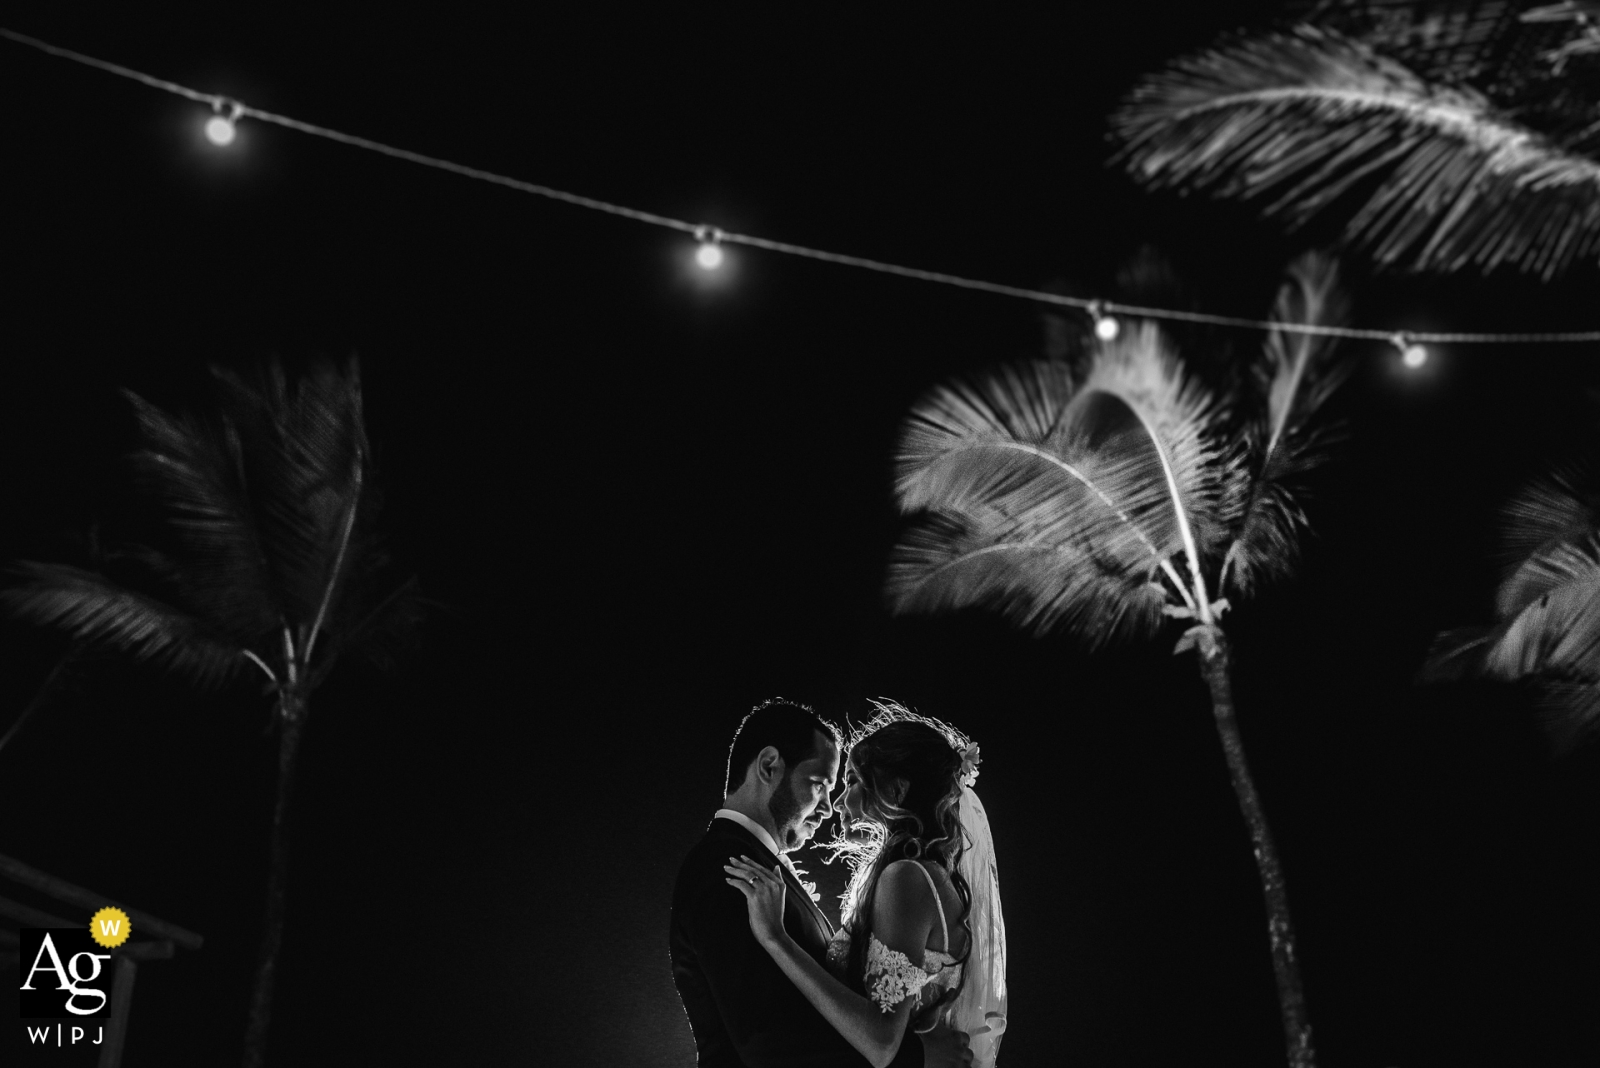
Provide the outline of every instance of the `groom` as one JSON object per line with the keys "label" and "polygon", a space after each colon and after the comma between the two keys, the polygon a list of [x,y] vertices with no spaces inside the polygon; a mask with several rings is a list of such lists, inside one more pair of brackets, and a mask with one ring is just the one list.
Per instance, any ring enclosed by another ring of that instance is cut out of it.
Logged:
{"label": "groom", "polygon": [[[805,705],[773,698],[757,706],[741,723],[730,749],[724,799],[705,834],[683,863],[674,890],[669,943],[674,979],[692,1027],[701,1068],[865,1068],[866,1060],[818,1013],[751,934],[745,897],[725,883],[727,858],[743,854],[769,868],[781,863],[787,888],[784,924],[789,935],[820,964],[834,928],[795,877],[785,854],[802,847],[832,813],[830,796],[838,776],[840,736],[836,728]],[[971,1063],[965,1033],[944,1031],[919,1036],[908,1032],[893,1063],[894,1068],[960,1068]]]}

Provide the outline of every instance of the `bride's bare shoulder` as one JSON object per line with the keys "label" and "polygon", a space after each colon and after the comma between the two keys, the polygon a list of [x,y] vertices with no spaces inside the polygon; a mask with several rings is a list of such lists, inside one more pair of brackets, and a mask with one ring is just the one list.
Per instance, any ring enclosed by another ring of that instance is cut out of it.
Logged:
{"label": "bride's bare shoulder", "polygon": [[932,889],[920,863],[910,859],[899,859],[886,866],[880,876],[875,896],[874,914],[891,911],[901,920],[915,922],[925,919],[930,923],[935,919],[937,908]]}
{"label": "bride's bare shoulder", "polygon": [[908,858],[903,858],[892,861],[885,867],[880,878],[884,883],[892,879],[897,883],[927,887],[927,880],[922,873],[926,870],[922,862]]}
{"label": "bride's bare shoulder", "polygon": [[961,917],[964,904],[947,870],[937,863],[924,864],[910,859],[900,859],[887,866],[881,876],[873,912],[875,925],[892,924],[899,930],[922,931],[925,938],[931,936],[936,948],[950,951],[937,932],[941,907],[946,919],[946,929],[958,948],[965,942],[955,921]]}

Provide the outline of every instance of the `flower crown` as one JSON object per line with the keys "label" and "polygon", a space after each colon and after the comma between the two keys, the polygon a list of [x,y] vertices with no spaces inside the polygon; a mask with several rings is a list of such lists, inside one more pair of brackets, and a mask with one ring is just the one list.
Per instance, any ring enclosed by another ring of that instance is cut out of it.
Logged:
{"label": "flower crown", "polygon": [[962,762],[957,778],[961,786],[970,789],[975,783],[979,774],[979,766],[981,762],[979,744],[973,743],[960,751]]}

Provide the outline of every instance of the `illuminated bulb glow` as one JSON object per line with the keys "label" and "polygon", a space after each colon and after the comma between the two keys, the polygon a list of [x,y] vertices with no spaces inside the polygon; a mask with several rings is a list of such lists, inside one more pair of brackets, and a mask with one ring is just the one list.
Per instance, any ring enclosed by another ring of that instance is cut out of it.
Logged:
{"label": "illuminated bulb glow", "polygon": [[699,267],[707,271],[714,271],[723,264],[725,256],[720,244],[725,233],[718,228],[708,225],[700,225],[694,228],[694,237],[699,244],[695,254],[695,260]]}
{"label": "illuminated bulb glow", "polygon": [[220,96],[211,99],[213,114],[207,121],[204,127],[205,137],[215,145],[225,147],[233,143],[237,133],[236,125],[244,110],[243,104]]}
{"label": "illuminated bulb glow", "polygon": [[1102,341],[1110,341],[1115,339],[1120,331],[1120,324],[1114,317],[1105,313],[1103,309],[1103,303],[1097,300],[1089,303],[1086,309],[1089,313],[1093,321],[1093,329],[1096,337]]}
{"label": "illuminated bulb glow", "polygon": [[1413,340],[1403,333],[1398,333],[1391,338],[1391,342],[1401,355],[1401,362],[1406,368],[1414,370],[1422,367],[1427,361],[1429,355],[1425,346]]}
{"label": "illuminated bulb glow", "polygon": [[698,265],[705,270],[714,270],[721,266],[725,257],[721,246],[713,241],[704,241],[699,246],[695,254],[695,258]]}
{"label": "illuminated bulb glow", "polygon": [[234,141],[236,134],[235,124],[228,117],[221,115],[214,115],[205,122],[204,132],[207,139],[216,145],[225,147]]}

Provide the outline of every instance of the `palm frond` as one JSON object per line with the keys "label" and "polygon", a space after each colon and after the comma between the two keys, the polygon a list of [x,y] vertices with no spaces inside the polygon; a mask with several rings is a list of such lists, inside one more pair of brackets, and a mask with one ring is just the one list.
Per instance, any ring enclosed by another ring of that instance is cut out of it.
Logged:
{"label": "palm frond", "polygon": [[1215,463],[1221,453],[1214,440],[1214,406],[1198,385],[1186,379],[1156,326],[1139,322],[1099,348],[1081,386],[1063,364],[1043,362],[1004,368],[984,380],[938,388],[915,407],[903,430],[896,459],[898,503],[905,512],[931,509],[986,516],[989,522],[1015,525],[1033,535],[1094,541],[1098,552],[1148,567],[1183,550],[1186,526],[1206,547],[1222,495]]}
{"label": "palm frond", "polygon": [[1530,555],[1505,578],[1496,593],[1496,616],[1501,619],[1509,619],[1534,602],[1564,587],[1579,586],[1587,582],[1600,566],[1600,547],[1591,528],[1580,537],[1568,540],[1551,540]]}
{"label": "palm frond", "polygon": [[347,614],[326,629],[325,645],[320,646],[314,667],[313,686],[318,685],[335,663],[347,652],[357,655],[379,670],[391,670],[401,665],[405,657],[416,648],[426,606],[417,580],[410,577],[370,604],[357,604],[351,598],[342,606]]}
{"label": "palm frond", "polygon": [[353,362],[343,369],[319,363],[291,384],[280,364],[272,363],[252,379],[219,370],[215,371],[223,414],[238,440],[238,460],[249,481],[255,519],[275,589],[287,617],[306,627],[317,617],[331,583],[340,584],[337,563],[348,525],[359,517],[369,451],[364,430],[359,374]]}
{"label": "palm frond", "polygon": [[1264,211],[1297,227],[1343,203],[1356,207],[1344,231],[1347,243],[1366,249],[1379,265],[1418,270],[1490,269],[1504,262],[1547,278],[1600,248],[1600,165],[1517,122],[1471,86],[1431,82],[1371,46],[1332,31],[1303,25],[1291,31],[1244,37],[1184,60],[1139,86],[1112,122],[1124,144],[1119,160],[1135,178],[1153,187],[1194,188],[1232,199],[1265,200]]}
{"label": "palm frond", "polygon": [[1011,529],[1014,536],[1049,536],[1097,543],[1104,554],[1152,565],[1179,549],[1162,485],[1140,466],[1094,448],[1073,419],[1074,380],[1065,365],[1043,362],[1001,368],[986,380],[938,388],[917,405],[905,423],[896,459],[898,496],[902,511],[934,510],[983,516],[999,530]]}
{"label": "palm frond", "polygon": [[[336,603],[349,577],[340,564],[349,555],[351,527],[368,518],[362,505],[368,449],[362,420],[359,378],[353,368],[314,367],[293,383],[275,362],[253,378],[215,370],[219,403],[214,419],[171,416],[132,394],[143,444],[134,458],[143,485],[168,507],[184,564],[179,572],[180,602],[214,627],[245,644],[288,625],[304,636],[329,600]],[[357,553],[366,539],[356,538]]]}
{"label": "palm frond", "polygon": [[1504,510],[1502,533],[1505,546],[1516,562],[1496,590],[1496,626],[1449,632],[1436,641],[1421,675],[1422,681],[1451,681],[1474,677],[1526,682],[1533,689],[1538,717],[1558,756],[1600,731],[1600,521],[1600,508],[1575,467],[1536,480],[1513,498]]}
{"label": "palm frond", "polygon": [[895,459],[898,494],[902,508],[910,510],[932,506],[944,491],[935,472],[938,460],[969,446],[994,442],[1019,442],[1049,449],[1062,439],[1064,414],[1078,387],[1070,368],[1060,361],[1038,361],[1021,365],[1002,367],[981,381],[960,381],[934,390],[916,404],[903,427]]}
{"label": "palm frond", "polygon": [[1501,540],[1505,558],[1519,567],[1530,558],[1556,543],[1580,540],[1600,526],[1600,499],[1585,487],[1586,481],[1575,468],[1566,468],[1534,480],[1509,500],[1501,513]]}
{"label": "palm frond", "polygon": [[[1100,348],[1075,405],[1074,428],[1088,447],[1116,456],[1134,470],[1148,471],[1146,479],[1167,493],[1165,514],[1170,516],[1171,534],[1197,567],[1205,565],[1226,536],[1226,505],[1234,482],[1245,476],[1221,442],[1218,400],[1193,379],[1186,376],[1160,330],[1150,322],[1137,323]],[[1131,424],[1115,405],[1106,405],[1103,398],[1114,398],[1133,420]]]}
{"label": "palm frond", "polygon": [[95,573],[68,566],[27,562],[16,565],[17,584],[0,591],[0,604],[17,617],[61,630],[85,643],[121,651],[181,674],[202,686],[221,685],[246,663],[240,647],[218,637],[192,616],[155,599],[130,590]]}
{"label": "palm frond", "polygon": [[1600,544],[1591,539],[1573,577],[1565,584],[1554,587],[1514,616],[1508,635],[1486,659],[1487,669],[1508,674],[1519,670],[1526,675],[1541,672],[1561,676],[1600,677]]}
{"label": "palm frond", "polygon": [[1302,532],[1309,526],[1307,516],[1295,493],[1286,483],[1286,477],[1296,473],[1280,465],[1250,481],[1238,535],[1228,546],[1219,580],[1220,593],[1250,597],[1268,584],[1287,578],[1293,573],[1300,560]]}
{"label": "palm frond", "polygon": [[[1268,335],[1264,346],[1269,432],[1265,447],[1267,458],[1284,446],[1328,398],[1348,374],[1348,364],[1335,364],[1326,358],[1336,346],[1338,338],[1275,328]],[[1326,326],[1344,325],[1349,305],[1340,287],[1337,261],[1315,251],[1303,255],[1289,266],[1287,282],[1280,288],[1271,317],[1275,324]]]}
{"label": "palm frond", "polygon": [[1094,643],[1154,628],[1166,599],[1161,575],[1176,582],[1172,592],[1192,604],[1192,595],[1169,561],[1181,553],[1195,560],[1209,548],[1224,494],[1227,465],[1215,437],[1215,405],[1200,387],[1185,377],[1155,325],[1139,322],[1099,349],[1082,384],[1061,364],[1042,363],[1006,368],[986,379],[939,388],[917,405],[903,430],[897,458],[899,504],[904,511],[926,513],[894,553],[889,579],[891,605],[901,611],[949,608],[969,603],[996,606],[1027,629],[1072,631]]}
{"label": "palm frond", "polygon": [[1520,10],[1530,6],[1527,1],[1489,0],[1316,0],[1291,4],[1287,13],[1292,20],[1317,25],[1372,43],[1400,59],[1424,77],[1455,82],[1473,82],[1505,73],[1507,46],[1518,30]]}
{"label": "palm frond", "polygon": [[[1221,584],[1248,596],[1264,582],[1286,577],[1294,568],[1307,518],[1297,498],[1299,477],[1323,459],[1333,429],[1312,425],[1318,411],[1348,374],[1349,364],[1330,359],[1337,344],[1332,337],[1280,330],[1268,333],[1259,370],[1260,387],[1265,399],[1263,420],[1246,437],[1246,462],[1254,473],[1242,502],[1237,506],[1237,532],[1227,550]],[[1337,264],[1330,258],[1312,252],[1292,263],[1271,315],[1275,324],[1340,325],[1348,308],[1338,285]]]}
{"label": "palm frond", "polygon": [[[1502,670],[1513,657],[1497,657],[1496,644],[1514,629],[1508,626],[1464,628],[1440,634],[1431,648],[1418,680],[1424,682],[1459,682],[1481,677],[1526,683],[1532,694],[1535,713],[1556,757],[1566,755],[1582,743],[1600,734],[1600,673],[1596,673],[1592,654],[1585,667],[1566,663],[1561,657],[1548,655],[1553,649],[1528,649],[1527,637],[1565,613],[1558,614],[1525,621],[1516,635],[1524,653],[1534,653],[1530,659],[1542,665],[1535,672],[1506,672]],[[1588,628],[1592,635],[1598,628],[1592,620]],[[1492,656],[1497,667],[1488,667]]]}
{"label": "palm frond", "polygon": [[1572,123],[1573,88],[1588,89],[1568,61],[1592,52],[1593,40],[1583,19],[1573,17],[1583,13],[1584,4],[1538,0],[1325,0],[1317,4],[1297,4],[1290,18],[1330,29],[1365,42],[1400,61],[1426,79],[1454,85],[1468,85],[1488,95],[1506,112],[1572,148],[1568,134]]}
{"label": "palm frond", "polygon": [[1515,593],[1501,592],[1499,622],[1491,629],[1454,631],[1437,640],[1424,670],[1424,679],[1454,679],[1477,675],[1503,681],[1571,676],[1600,677],[1600,539],[1592,535],[1579,543],[1560,543],[1525,563],[1509,583]]}
{"label": "palm frond", "polygon": [[1481,674],[1484,656],[1488,646],[1497,638],[1497,629],[1490,627],[1466,627],[1440,633],[1433,641],[1418,676],[1418,682],[1458,682],[1477,677]]}
{"label": "palm frond", "polygon": [[1157,583],[1153,566],[1142,572],[1129,568],[1126,560],[1096,553],[1092,544],[1005,536],[987,525],[948,512],[927,515],[906,534],[891,556],[887,588],[891,608],[898,612],[951,610],[966,607],[992,607],[1023,629],[1041,634],[1059,630],[1071,633],[1095,647],[1120,638],[1147,635],[1159,626],[1166,594]]}
{"label": "palm frond", "polygon": [[130,392],[142,445],[132,458],[139,484],[165,507],[186,566],[163,569],[179,588],[179,598],[187,609],[243,643],[276,629],[282,616],[282,605],[273,587],[266,550],[261,541],[247,482],[237,452],[237,440],[225,428],[190,417],[173,417]]}

